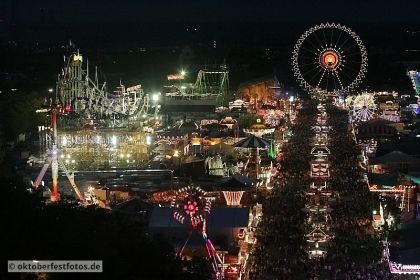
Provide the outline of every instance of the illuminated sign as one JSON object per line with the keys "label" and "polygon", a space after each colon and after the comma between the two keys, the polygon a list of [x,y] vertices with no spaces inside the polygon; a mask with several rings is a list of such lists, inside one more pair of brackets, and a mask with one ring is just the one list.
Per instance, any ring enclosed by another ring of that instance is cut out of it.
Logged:
{"label": "illuminated sign", "polygon": [[167,77],[168,80],[183,80],[185,76],[185,74],[184,76],[181,72],[180,74],[168,74]]}
{"label": "illuminated sign", "polygon": [[215,119],[203,119],[202,121],[201,119],[200,125],[203,126],[215,123],[217,124],[219,121]]}
{"label": "illuminated sign", "polygon": [[73,61],[81,61],[82,63],[83,60],[82,55],[74,55],[73,57]]}
{"label": "illuminated sign", "polygon": [[133,92],[141,90],[141,85],[134,85],[136,86],[129,87],[125,90],[128,92]]}

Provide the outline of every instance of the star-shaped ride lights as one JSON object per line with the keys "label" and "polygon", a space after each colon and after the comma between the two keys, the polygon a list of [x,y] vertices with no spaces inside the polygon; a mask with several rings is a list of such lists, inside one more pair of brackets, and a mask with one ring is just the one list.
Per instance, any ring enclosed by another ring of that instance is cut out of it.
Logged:
{"label": "star-shaped ride lights", "polygon": [[195,215],[195,213],[199,210],[197,204],[197,202],[189,200],[184,206],[185,213],[188,215],[192,215],[191,216]]}

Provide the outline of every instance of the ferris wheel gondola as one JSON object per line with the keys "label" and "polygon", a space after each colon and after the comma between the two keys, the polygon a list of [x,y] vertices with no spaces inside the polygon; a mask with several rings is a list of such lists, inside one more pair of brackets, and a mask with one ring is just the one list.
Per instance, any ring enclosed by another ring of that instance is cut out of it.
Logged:
{"label": "ferris wheel gondola", "polygon": [[350,91],[358,86],[364,77],[367,70],[367,54],[365,46],[358,35],[349,28],[343,25],[334,23],[322,23],[311,28],[301,35],[294,47],[292,58],[292,63],[294,75],[301,86],[312,94],[323,93],[331,93],[336,94]]}

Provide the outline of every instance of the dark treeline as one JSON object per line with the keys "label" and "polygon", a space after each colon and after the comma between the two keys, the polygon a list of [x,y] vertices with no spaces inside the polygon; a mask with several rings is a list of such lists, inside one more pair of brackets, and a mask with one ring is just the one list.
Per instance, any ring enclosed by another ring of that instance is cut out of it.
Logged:
{"label": "dark treeline", "polygon": [[72,203],[61,203],[56,205],[48,206],[41,202],[36,195],[30,195],[19,182],[19,180],[1,179],[1,186],[0,193],[4,199],[0,205],[0,216],[2,232],[0,239],[0,260],[1,266],[0,279],[38,279],[36,274],[9,274],[5,272],[7,260],[103,260],[104,273],[92,274],[68,274],[56,273],[48,275],[48,279],[208,279],[209,271],[200,259],[196,260],[189,264],[189,269],[185,270],[185,264],[175,258],[174,249],[162,238],[149,236],[142,225],[134,222],[126,217],[111,214],[105,210],[92,208],[83,209]]}
{"label": "dark treeline", "polygon": [[[206,66],[226,62],[230,70],[231,86],[234,91],[238,84],[244,81],[262,76],[275,74],[287,88],[297,87],[290,65],[293,47],[300,35],[313,25],[321,23],[317,21],[309,23],[273,22],[268,21],[259,23],[239,22],[207,23],[203,22],[126,24],[46,25],[16,26],[14,31],[0,43],[0,54],[2,55],[1,72],[23,73],[29,81],[45,87],[53,85],[63,63],[62,57],[65,51],[62,47],[70,40],[74,41],[77,48],[90,59],[91,65],[98,65],[106,76],[111,89],[119,82],[120,78],[128,85],[140,83],[150,90],[159,90],[168,73],[173,73],[183,67],[190,71],[188,78],[194,83],[197,70]],[[415,51],[420,44],[420,34],[411,31],[416,30],[416,25],[392,24],[360,24],[341,22],[351,28],[360,36],[367,48],[369,60],[368,73],[365,82],[361,87],[377,90],[398,90],[410,92],[411,88],[410,82],[405,74],[407,67],[417,67],[420,60],[420,52]],[[185,58],[180,58],[187,47],[193,52]]]}

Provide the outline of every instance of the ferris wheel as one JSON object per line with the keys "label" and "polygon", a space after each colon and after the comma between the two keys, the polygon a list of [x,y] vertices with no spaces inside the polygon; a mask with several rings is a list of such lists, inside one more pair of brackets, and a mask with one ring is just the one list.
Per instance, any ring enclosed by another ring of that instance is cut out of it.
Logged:
{"label": "ferris wheel", "polygon": [[364,77],[367,70],[367,54],[366,49],[360,37],[349,28],[343,25],[334,23],[322,23],[311,28],[301,35],[294,47],[292,55],[292,63],[294,75],[299,83],[303,87],[311,93],[331,93],[346,92],[358,86]]}
{"label": "ferris wheel", "polygon": [[375,99],[373,93],[364,92],[362,94],[346,98],[346,104],[350,111],[351,120],[355,122],[364,122],[370,120],[374,115],[376,108]]}

